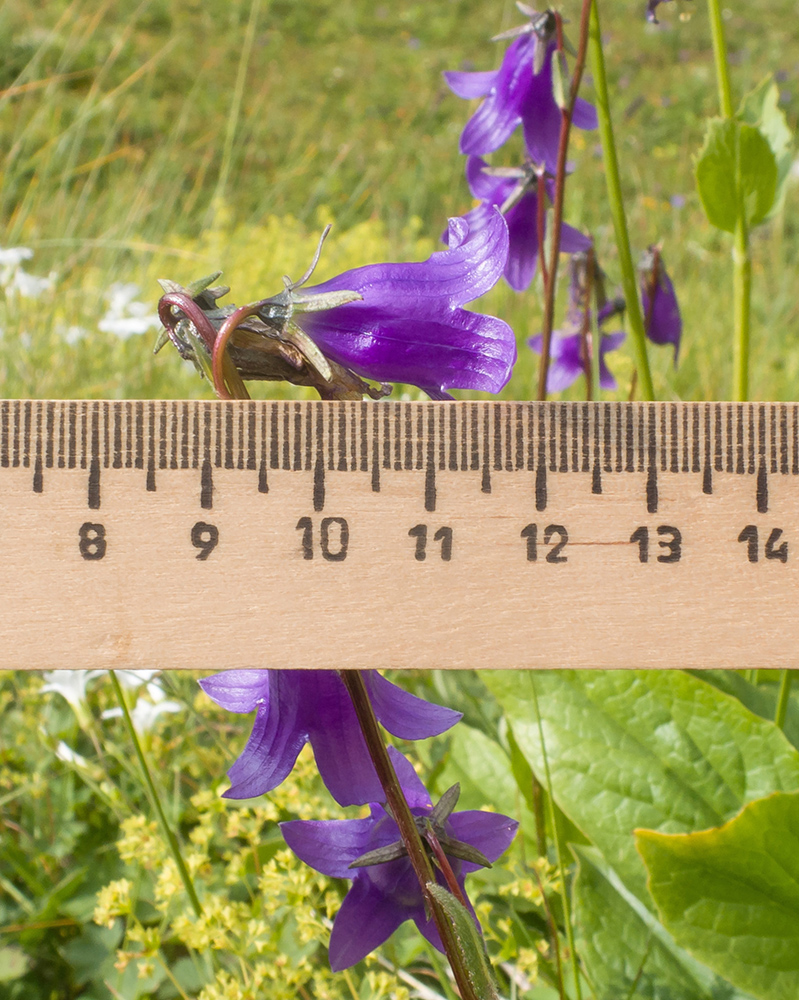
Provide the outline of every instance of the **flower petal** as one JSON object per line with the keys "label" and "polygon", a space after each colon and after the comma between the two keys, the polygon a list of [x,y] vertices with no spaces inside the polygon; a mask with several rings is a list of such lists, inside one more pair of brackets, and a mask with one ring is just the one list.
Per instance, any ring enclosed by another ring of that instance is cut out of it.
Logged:
{"label": "flower petal", "polygon": [[268,704],[270,685],[270,671],[257,669],[236,669],[222,672],[199,680],[199,685],[206,694],[219,705],[229,711],[239,713],[250,713],[263,704]]}
{"label": "flower petal", "polygon": [[648,319],[647,337],[654,343],[663,345],[669,343],[674,345],[674,362],[676,366],[682,330],[682,322],[679,306],[673,284],[661,261],[658,267],[658,281],[654,294],[654,301],[650,312],[650,280],[643,280],[641,284],[643,312]]}
{"label": "flower petal", "polygon": [[[348,866],[367,851],[383,845],[372,843],[371,833],[374,826],[374,818],[370,817],[360,819],[317,821],[295,820],[281,823],[280,828],[288,847],[304,862],[317,871],[330,877],[352,879],[357,872]],[[393,839],[397,837],[396,828],[394,824]]]}
{"label": "flower petal", "polygon": [[410,762],[402,753],[393,746],[388,746],[388,753],[407,802],[411,809],[430,808],[432,803],[429,793]]}
{"label": "flower petal", "polygon": [[464,99],[473,99],[485,96],[492,89],[499,71],[468,72],[462,71],[445,71],[443,75],[447,84],[456,95]]}
{"label": "flower petal", "polygon": [[228,771],[232,787],[224,793],[224,797],[236,799],[249,798],[261,795],[277,787],[289,774],[308,736],[307,731],[300,725],[298,687],[290,671],[277,670],[270,673],[269,695],[265,703],[259,706],[251,735],[241,755]]}
{"label": "flower petal", "polygon": [[561,233],[561,241],[560,248],[561,252],[571,254],[586,252],[592,246],[592,239],[568,224],[562,222]]}
{"label": "flower petal", "polygon": [[408,916],[395,902],[386,897],[365,878],[357,878],[343,902],[334,922],[329,948],[329,958],[332,971],[336,972],[348,968],[360,961],[376,948],[383,944]]}
{"label": "flower petal", "polygon": [[450,728],[462,718],[462,713],[426,701],[409,693],[386,679],[376,672],[370,671],[365,674],[364,679],[376,716],[383,726],[393,735],[406,740],[418,740],[441,734]]}
{"label": "flower petal", "polygon": [[480,106],[467,123],[461,135],[460,148],[461,153],[480,155],[494,151],[506,141],[520,122],[523,108],[527,102],[532,80],[532,67],[536,41],[528,35],[516,39],[507,49],[490,91]]}
{"label": "flower petal", "polygon": [[325,786],[340,805],[345,806],[385,801],[385,797],[372,762],[349,695],[342,681],[335,672],[315,671],[319,676],[313,679],[317,689],[314,701],[308,701],[311,716],[306,719],[317,766]]}
{"label": "flower petal", "polygon": [[[519,825],[517,821],[500,814],[476,810],[455,813],[451,816],[448,825],[451,835],[456,839],[472,845],[479,850],[492,862],[496,861],[511,844]],[[482,866],[469,862],[461,861],[461,869],[464,874],[477,870]]]}
{"label": "flower petal", "polygon": [[505,273],[505,277],[509,285],[516,291],[522,291],[528,288],[535,274],[538,256],[538,244],[537,195],[528,191],[506,215],[509,231],[510,248]]}
{"label": "flower petal", "polygon": [[584,130],[592,130],[598,128],[598,118],[596,108],[590,102],[578,97],[575,104],[572,120],[573,125]]}

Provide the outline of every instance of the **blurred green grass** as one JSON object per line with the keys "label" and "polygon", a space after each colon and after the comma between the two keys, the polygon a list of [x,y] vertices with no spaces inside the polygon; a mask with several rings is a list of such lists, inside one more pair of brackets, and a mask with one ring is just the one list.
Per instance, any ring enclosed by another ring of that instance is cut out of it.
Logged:
{"label": "blurred green grass", "polygon": [[[150,355],[154,332],[123,341],[96,328],[106,308],[102,294],[113,281],[136,282],[146,303],[157,301],[156,275],[184,281],[221,267],[238,303],[279,290],[279,275],[304,269],[323,219],[336,222],[319,276],[376,258],[412,259],[430,252],[449,217],[472,206],[456,144],[470,107],[450,94],[440,75],[445,68],[487,69],[497,65],[502,48],[488,37],[520,20],[513,3],[472,0],[378,3],[355,0],[241,0],[146,0],[134,8],[105,0],[51,0],[42,10],[21,0],[7,0],[0,9],[0,29],[7,45],[0,73],[0,247],[31,247],[30,273],[55,275],[54,287],[36,300],[9,295],[0,304],[0,393],[5,396],[188,396],[209,391],[174,357]],[[685,325],[680,367],[674,371],[668,349],[651,350],[659,398],[726,398],[730,387],[730,242],[706,225],[694,188],[692,158],[701,145],[704,118],[718,107],[705,5],[687,0],[662,5],[659,29],[645,24],[642,1],[602,0],[603,28],[634,250],[660,240],[680,298]],[[795,183],[779,218],[754,235],[753,398],[795,399],[799,365],[799,320],[795,290],[798,237]],[[799,41],[793,28],[796,7],[785,0],[756,0],[726,13],[736,95],[776,71],[792,128],[799,112]],[[596,135],[581,133],[571,148],[576,168],[567,192],[567,219],[591,232],[612,285],[618,277]],[[520,340],[520,361],[504,397],[530,397],[535,361],[523,343],[541,322],[538,292],[518,296],[502,285],[482,305],[511,321]],[[629,358],[616,356],[614,368],[624,397],[632,370]],[[575,35],[578,6],[575,0],[563,8]],[[293,391],[271,385],[271,396]]]}

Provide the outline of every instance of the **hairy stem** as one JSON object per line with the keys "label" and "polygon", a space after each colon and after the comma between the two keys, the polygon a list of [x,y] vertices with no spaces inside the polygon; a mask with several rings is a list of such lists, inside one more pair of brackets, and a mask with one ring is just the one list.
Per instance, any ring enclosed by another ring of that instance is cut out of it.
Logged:
{"label": "hairy stem", "polygon": [[160,797],[153,781],[149,767],[131,717],[124,692],[115,672],[109,671],[116,696],[144,778],[151,804],[155,811],[163,834],[178,869],[179,874],[196,915],[200,917],[203,911],[189,872],[182,855],[179,843],[167,820],[161,804]]}
{"label": "hairy stem", "polygon": [[648,360],[644,322],[639,297],[635,270],[632,258],[610,107],[610,103],[599,19],[598,0],[591,0],[589,51],[592,72],[609,203],[613,223],[634,357],[642,399],[649,401],[654,399],[654,389]]}
{"label": "hairy stem", "polygon": [[342,670],[340,675],[350,695],[368,749],[392,816],[397,824],[401,838],[422,890],[426,905],[433,918],[455,978],[462,1000],[478,1000],[466,969],[449,919],[427,890],[427,884],[436,881],[432,865],[388,754],[362,676],[356,670]]}

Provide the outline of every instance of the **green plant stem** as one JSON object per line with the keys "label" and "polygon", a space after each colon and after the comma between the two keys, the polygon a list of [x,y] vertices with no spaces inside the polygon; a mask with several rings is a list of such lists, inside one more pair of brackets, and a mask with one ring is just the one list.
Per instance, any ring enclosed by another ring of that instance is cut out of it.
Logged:
{"label": "green plant stem", "polygon": [[455,978],[462,1000],[479,1000],[472,985],[468,970],[464,965],[460,950],[449,918],[427,890],[427,884],[436,881],[432,865],[390,759],[362,677],[357,670],[341,670],[340,675],[350,695],[366,743],[380,783],[386,795],[387,805],[398,827],[401,838],[422,890],[426,906],[433,918]]}
{"label": "green plant stem", "polygon": [[792,672],[786,669],[781,671],[780,684],[775,715],[775,723],[780,729],[784,728],[788,705],[792,680]]}
{"label": "green plant stem", "polygon": [[556,816],[551,776],[546,750],[542,723],[537,696],[534,672],[529,673],[545,772],[546,786],[550,817],[560,879],[564,921],[576,996],[577,1000],[581,1000],[582,994],[579,964],[576,952],[563,857],[565,853],[562,836]]}
{"label": "green plant stem", "polygon": [[719,0],[708,0],[708,8],[711,31],[720,108],[722,116],[732,119],[733,109],[727,50],[720,4]]}
{"label": "green plant stem", "polygon": [[197,916],[202,916],[202,908],[175,834],[168,823],[156,788],[129,711],[123,689],[114,670],[109,671],[114,690],[145,781],[151,803],[157,815],[162,832],[168,844],[189,899]]}
{"label": "green plant stem", "polygon": [[[745,213],[745,207],[739,198],[737,223],[734,237],[733,258],[733,299],[734,321],[733,367],[733,400],[740,402],[749,400],[749,366],[751,299],[751,261],[748,230]],[[708,0],[708,11],[711,30],[720,112],[724,118],[732,119],[734,115],[728,55],[722,17],[720,0]]]}
{"label": "green plant stem", "polygon": [[736,402],[749,400],[749,366],[751,295],[751,260],[748,235],[743,206],[740,206],[733,251],[733,298],[734,320],[734,342],[733,361],[734,365],[733,388],[733,397]]}
{"label": "green plant stem", "polygon": [[647,353],[644,321],[640,304],[635,270],[632,259],[629,235],[623,201],[618,161],[613,130],[597,0],[592,0],[588,47],[591,70],[593,77],[598,120],[610,209],[613,222],[634,357],[637,372],[641,398],[647,401],[655,400],[654,391]]}

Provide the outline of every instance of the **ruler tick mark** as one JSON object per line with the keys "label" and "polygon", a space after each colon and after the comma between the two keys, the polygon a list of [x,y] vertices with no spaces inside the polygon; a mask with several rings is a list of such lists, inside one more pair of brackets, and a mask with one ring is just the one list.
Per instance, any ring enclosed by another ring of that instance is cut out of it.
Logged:
{"label": "ruler tick mark", "polygon": [[646,491],[647,513],[656,513],[658,509],[658,492],[657,469],[655,465],[651,465],[647,474]]}
{"label": "ruler tick mark", "polygon": [[146,477],[146,492],[156,492],[156,483],[155,464],[152,456],[148,461]]}
{"label": "ruler tick mark", "polygon": [[766,468],[764,461],[761,461],[757,475],[756,494],[756,503],[758,513],[768,513],[768,485]]}
{"label": "ruler tick mark", "polygon": [[42,461],[41,456],[37,456],[35,460],[33,483],[33,491],[36,493],[43,493],[43,478]]}
{"label": "ruler tick mark", "polygon": [[324,509],[325,497],[325,469],[324,458],[322,454],[318,454],[316,460],[314,471],[313,494],[313,507],[315,512],[319,512]]}
{"label": "ruler tick mark", "polygon": [[205,510],[209,510],[213,509],[213,480],[211,463],[209,459],[205,459],[202,464],[201,471],[201,489],[200,500],[201,508]]}
{"label": "ruler tick mark", "polygon": [[88,508],[94,510],[99,509],[101,504],[100,489],[100,465],[99,458],[95,457],[91,459],[88,483]]}

